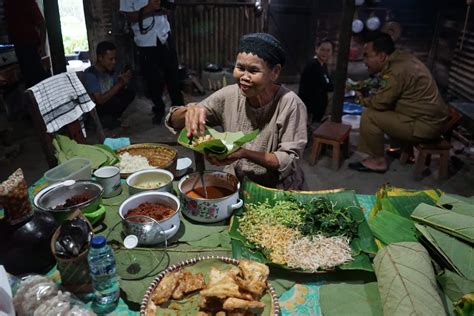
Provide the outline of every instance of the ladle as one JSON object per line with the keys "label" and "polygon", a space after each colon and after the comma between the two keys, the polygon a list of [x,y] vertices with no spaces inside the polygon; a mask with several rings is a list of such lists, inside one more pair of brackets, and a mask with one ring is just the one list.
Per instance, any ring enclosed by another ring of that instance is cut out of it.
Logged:
{"label": "ladle", "polygon": [[207,200],[208,196],[207,188],[204,181],[204,176],[205,166],[204,155],[200,153],[196,152],[194,152],[196,171],[199,172],[199,178],[196,178],[196,180],[193,184],[191,189],[193,192],[198,181],[200,178],[205,197]]}

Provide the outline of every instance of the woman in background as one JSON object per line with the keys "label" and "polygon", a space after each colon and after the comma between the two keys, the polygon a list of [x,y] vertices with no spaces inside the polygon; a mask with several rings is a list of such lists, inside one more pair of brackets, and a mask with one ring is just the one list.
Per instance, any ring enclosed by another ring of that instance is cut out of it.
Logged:
{"label": "woman in background", "polygon": [[309,117],[308,122],[320,122],[325,114],[328,103],[328,92],[333,91],[333,84],[328,74],[327,64],[330,60],[333,53],[334,45],[329,39],[323,39],[317,45],[313,59],[306,65],[301,75],[299,86],[299,96],[306,105]]}

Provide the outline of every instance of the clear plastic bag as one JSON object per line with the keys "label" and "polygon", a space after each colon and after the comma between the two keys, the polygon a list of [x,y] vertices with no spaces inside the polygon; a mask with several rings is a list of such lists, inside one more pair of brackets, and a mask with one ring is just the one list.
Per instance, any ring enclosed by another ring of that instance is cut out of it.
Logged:
{"label": "clear plastic bag", "polygon": [[87,309],[84,303],[77,299],[69,292],[65,291],[61,291],[60,286],[45,276],[37,275],[31,275],[21,278],[16,278],[13,282],[13,303],[18,316],[54,316],[58,315],[77,316],[86,316],[95,315],[95,313]]}

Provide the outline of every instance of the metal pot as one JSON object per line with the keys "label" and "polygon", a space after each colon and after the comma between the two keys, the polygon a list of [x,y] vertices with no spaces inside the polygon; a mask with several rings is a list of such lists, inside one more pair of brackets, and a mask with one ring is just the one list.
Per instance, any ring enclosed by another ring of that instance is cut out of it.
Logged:
{"label": "metal pot", "polygon": [[[51,212],[56,219],[56,220],[60,222],[67,218],[75,209],[79,209],[84,213],[93,212],[97,210],[102,201],[103,189],[100,185],[92,181],[84,180],[74,181],[76,180],[68,180],[61,182],[52,184],[39,191],[34,198],[33,202],[36,208],[45,211]],[[80,194],[87,194],[90,198],[86,201],[66,207],[57,207],[66,203],[66,200],[78,195]]]}
{"label": "metal pot", "polygon": [[198,189],[203,189],[200,173],[194,173],[184,177],[179,181],[178,186],[181,202],[183,205],[182,211],[184,215],[197,222],[212,223],[221,221],[230,217],[234,211],[242,206],[243,202],[239,197],[240,184],[237,178],[233,175],[225,172],[217,171],[204,171],[203,176],[205,186],[209,191],[210,187],[221,188],[231,193],[225,196],[214,198],[208,198],[192,197],[188,195],[190,191]]}
{"label": "metal pot", "polygon": [[[167,192],[172,192],[172,184],[174,179],[174,175],[170,171],[163,169],[147,169],[133,173],[127,178],[126,182],[129,188],[129,194],[132,195],[142,192],[152,191]],[[146,183],[149,182],[159,182],[163,184],[159,187],[149,188],[143,188],[137,187]]]}
{"label": "metal pot", "polygon": [[[124,231],[126,235],[136,235],[138,239],[138,243],[142,245],[154,245],[168,240],[176,234],[180,225],[179,210],[180,206],[180,202],[178,198],[170,193],[164,192],[149,191],[136,194],[127,199],[120,205],[119,214],[122,220]],[[144,223],[128,220],[127,221],[126,216],[129,210],[137,207],[141,204],[146,202],[162,204],[171,207],[175,212],[169,217],[158,222],[159,225],[151,225],[154,223],[150,221]]]}

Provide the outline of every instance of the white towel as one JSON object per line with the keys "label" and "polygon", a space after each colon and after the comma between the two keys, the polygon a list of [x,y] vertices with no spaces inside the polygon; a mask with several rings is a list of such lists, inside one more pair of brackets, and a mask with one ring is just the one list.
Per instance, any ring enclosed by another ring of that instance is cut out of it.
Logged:
{"label": "white towel", "polygon": [[54,133],[66,125],[79,119],[85,113],[89,112],[95,107],[95,103],[91,100],[84,87],[78,78],[75,72],[59,74],[46,79],[30,88],[33,93],[38,104],[39,109],[45,123],[48,133]]}

